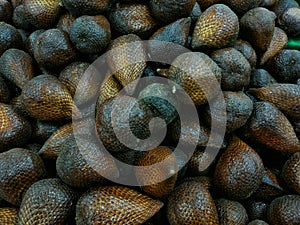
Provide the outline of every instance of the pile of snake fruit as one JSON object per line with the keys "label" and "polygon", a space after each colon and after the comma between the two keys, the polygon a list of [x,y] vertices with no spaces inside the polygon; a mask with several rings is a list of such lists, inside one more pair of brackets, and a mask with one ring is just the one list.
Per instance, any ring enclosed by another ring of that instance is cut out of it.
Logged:
{"label": "pile of snake fruit", "polygon": [[0,0],[0,225],[230,225],[300,225],[300,9],[299,0],[50,0]]}

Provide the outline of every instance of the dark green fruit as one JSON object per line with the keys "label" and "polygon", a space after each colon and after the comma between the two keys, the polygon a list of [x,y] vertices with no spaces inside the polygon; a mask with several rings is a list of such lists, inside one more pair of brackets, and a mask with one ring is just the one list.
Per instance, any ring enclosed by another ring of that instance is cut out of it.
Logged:
{"label": "dark green fruit", "polygon": [[13,14],[13,8],[11,2],[6,0],[0,0],[0,21],[9,22],[10,22],[11,19]]}
{"label": "dark green fruit", "polygon": [[110,41],[111,38],[110,23],[104,16],[100,15],[98,16],[82,16],[77,18],[72,24],[70,28],[70,38],[72,42],[75,46],[81,53],[88,54],[94,54],[102,52],[106,48]]}
{"label": "dark green fruit", "polygon": [[300,194],[300,179],[299,175],[300,171],[300,152],[296,152],[298,153],[294,153],[290,159],[286,162],[282,170],[282,171],[281,175],[286,184],[288,188],[292,190],[298,194]]}
{"label": "dark green fruit", "polygon": [[49,69],[56,69],[60,68],[73,61],[76,55],[75,51],[67,34],[62,31],[58,29],[50,29],[39,35],[36,40],[36,44],[34,48],[34,57],[39,64],[39,65]]}
{"label": "dark green fruit", "polygon": [[195,28],[193,32],[191,45],[192,49],[204,49],[211,48],[213,49],[225,47],[234,43],[238,37],[239,29],[239,22],[238,18],[234,12],[230,8],[225,5],[221,4],[215,4],[210,7],[202,13],[197,22]]}
{"label": "dark green fruit", "polygon": [[240,39],[236,41],[233,47],[242,53],[246,59],[247,59],[253,69],[254,68],[256,67],[257,60],[257,56],[255,51],[252,47],[248,42],[241,39]]}
{"label": "dark green fruit", "polygon": [[214,201],[218,212],[220,224],[221,225],[233,224],[238,225],[247,225],[248,221],[248,216],[245,208],[239,202],[227,200],[228,199],[219,199]]}
{"label": "dark green fruit", "polygon": [[222,75],[221,84],[222,90],[227,91],[240,91],[244,89],[249,85],[251,73],[251,67],[247,59],[243,55],[242,53],[237,50],[233,48],[226,48],[215,51],[211,54],[211,58],[215,61],[222,70]]}
{"label": "dark green fruit", "polygon": [[11,48],[11,49],[8,50],[4,52],[0,58],[0,64],[2,65],[0,69],[0,73],[4,75],[6,79],[10,80],[13,83],[22,89],[26,84],[26,83],[34,77],[34,62],[31,56],[27,53],[21,50]]}
{"label": "dark green fruit", "polygon": [[168,0],[150,0],[150,5],[151,11],[155,18],[160,21],[164,23],[169,23],[174,21],[177,19],[181,18],[188,17],[194,6],[196,2],[196,0],[180,0],[176,1]]}
{"label": "dark green fruit", "polygon": [[283,82],[296,83],[297,79],[299,79],[300,77],[300,52],[297,50],[291,50],[285,49],[281,51],[273,58],[267,63],[266,67],[271,74],[279,81]]}
{"label": "dark green fruit", "polygon": [[101,14],[106,10],[108,6],[110,1],[108,0],[97,0],[93,1],[85,0],[63,0],[62,2],[64,6],[71,14],[76,15],[97,15]]}
{"label": "dark green fruit", "polygon": [[22,44],[22,38],[20,34],[16,28],[4,22],[0,22],[0,56],[7,50],[11,48],[21,48]]}
{"label": "dark green fruit", "polygon": [[101,186],[103,187],[94,188],[83,194],[79,200],[76,207],[76,224],[79,225],[93,224],[104,225],[109,224],[113,225],[128,224],[142,224],[145,222],[158,212],[163,207],[163,203],[157,200],[154,200],[149,197],[129,188],[120,186]]}
{"label": "dark green fruit", "polygon": [[0,122],[1,126],[0,133],[0,141],[1,143],[0,148],[0,152],[2,152],[10,149],[16,147],[20,147],[27,143],[31,135],[31,125],[27,119],[17,113],[16,112],[11,105],[7,105],[2,103],[0,103]]}
{"label": "dark green fruit", "polygon": [[275,225],[298,225],[300,221],[300,196],[298,195],[285,195],[287,196],[279,197],[272,201],[269,207],[268,213],[268,217],[270,224]]}
{"label": "dark green fruit", "polygon": [[276,15],[272,12],[266,9],[266,8],[259,7],[250,10],[246,13],[243,16],[240,21],[241,31],[242,36],[246,39],[245,40],[249,41],[256,50],[263,52],[265,52],[270,44],[274,32]]}
{"label": "dark green fruit", "polygon": [[188,181],[179,185],[170,195],[168,199],[167,208],[167,215],[170,225],[181,225],[212,224],[217,225],[219,224],[218,215],[213,199],[210,194],[208,190],[199,182],[195,181]]}
{"label": "dark green fruit", "polygon": [[259,155],[250,147],[245,143],[236,137],[234,137],[231,141],[225,152],[221,157],[216,166],[214,174],[214,183],[219,191],[230,199],[237,200],[246,199],[259,188],[264,172],[264,168],[263,163]]}
{"label": "dark green fruit", "polygon": [[296,37],[300,35],[300,9],[295,7],[296,8],[290,8],[288,9],[282,14],[278,17],[278,23],[281,28],[289,35],[287,36]]}
{"label": "dark green fruit", "polygon": [[65,225],[69,217],[74,213],[76,200],[78,194],[66,185],[60,180],[55,178],[56,179],[45,179],[37,182],[32,185],[26,192],[23,198],[20,208],[18,222],[19,225],[33,225],[37,224],[60,225]]}
{"label": "dark green fruit", "polygon": [[250,87],[259,88],[270,85],[277,83],[277,82],[269,73],[269,72],[263,69],[253,69],[252,72],[250,80]]}
{"label": "dark green fruit", "polygon": [[59,17],[61,9],[61,3],[57,0],[24,0],[24,4],[23,2],[26,18],[30,23],[39,29],[48,28],[52,27]]}
{"label": "dark green fruit", "polygon": [[12,204],[19,206],[21,203],[23,195],[32,184],[39,180],[44,178],[46,174],[44,164],[41,158],[36,154],[26,149],[16,148],[0,154],[0,167],[1,171],[0,178],[0,197],[4,199]]}
{"label": "dark green fruit", "polygon": [[135,34],[142,38],[149,37],[153,32],[156,27],[157,23],[152,16],[150,9],[147,5],[139,4],[122,4],[111,12],[109,17],[111,24],[112,28],[118,33],[122,35]]}
{"label": "dark green fruit", "polygon": [[[114,160],[105,153],[103,151],[98,143],[92,137],[86,136],[76,137],[76,139],[73,137],[68,138],[60,148],[60,152],[58,157],[56,161],[56,168],[58,176],[66,183],[71,186],[82,188],[86,188],[97,185],[103,183],[107,177],[115,178],[118,174],[118,172]],[[95,170],[95,166],[97,164],[97,170]],[[93,162],[95,165],[90,163]]]}

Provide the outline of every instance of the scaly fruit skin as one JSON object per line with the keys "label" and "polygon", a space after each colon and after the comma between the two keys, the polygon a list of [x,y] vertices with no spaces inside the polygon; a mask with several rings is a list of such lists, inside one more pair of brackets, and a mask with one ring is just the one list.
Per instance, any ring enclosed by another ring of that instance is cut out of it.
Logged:
{"label": "scaly fruit skin", "polygon": [[237,15],[241,16],[251,9],[255,8],[261,5],[262,1],[263,0],[250,0],[246,1],[242,0],[223,0],[224,4],[228,5]]}
{"label": "scaly fruit skin", "polygon": [[255,197],[254,199],[250,198],[249,200],[246,200],[245,204],[244,204],[246,208],[248,215],[250,221],[258,219],[262,220],[266,220],[267,218],[267,209],[269,205],[270,204],[266,202],[261,200],[257,200]]}
{"label": "scaly fruit skin", "polygon": [[21,203],[22,197],[25,192],[33,183],[45,177],[46,171],[42,159],[36,154],[28,150],[24,149],[16,148],[0,154],[0,167],[1,171],[0,178],[0,197],[13,204],[19,206]]}
{"label": "scaly fruit skin", "polygon": [[93,1],[85,0],[62,0],[62,2],[64,6],[71,14],[76,16],[81,15],[98,15],[103,13],[107,8],[109,4],[110,0],[97,0]]}
{"label": "scaly fruit skin", "polygon": [[22,38],[20,34],[16,28],[11,25],[4,22],[0,22],[0,55],[1,55],[7,50],[11,48],[21,48],[22,44]]}
{"label": "scaly fruit skin", "polygon": [[288,9],[282,14],[278,17],[278,21],[279,27],[283,29],[288,35],[288,36],[295,37],[299,36],[300,32],[300,9],[295,7],[296,8],[290,8]]}
{"label": "scaly fruit skin", "polygon": [[294,121],[296,122],[300,122],[300,86],[295,84],[279,83],[281,84],[273,84],[257,89],[252,90],[251,93],[252,94],[257,98],[262,101],[267,101],[273,104],[286,115]]}
{"label": "scaly fruit skin", "polygon": [[51,75],[41,75],[32,79],[26,84],[22,93],[22,102],[29,113],[33,117],[40,120],[45,121],[57,121],[72,118],[72,111],[74,106],[75,115],[79,116],[80,113],[77,108],[74,104],[72,97],[67,88],[55,77]]}
{"label": "scaly fruit skin", "polygon": [[0,75],[0,103],[8,103],[10,100],[12,94],[10,90],[8,85],[7,84],[6,80]]}
{"label": "scaly fruit skin", "polygon": [[288,188],[294,191],[298,194],[300,195],[300,175],[299,177],[300,171],[300,152],[296,152],[298,153],[294,153],[292,157],[286,162],[282,170],[282,171],[281,175],[287,185]]}
{"label": "scaly fruit skin", "polygon": [[122,86],[116,78],[112,75],[110,75],[108,74],[104,79],[99,90],[98,97],[97,101],[96,110],[107,100],[114,97],[122,90]]}
{"label": "scaly fruit skin", "polygon": [[248,225],[270,225],[264,221],[260,220],[253,220],[255,221],[251,221]]}
{"label": "scaly fruit skin", "polygon": [[254,110],[243,131],[243,135],[247,138],[262,144],[279,151],[285,152],[292,153],[300,151],[300,143],[297,137],[291,124],[281,111],[278,110],[273,104],[266,102],[258,102],[254,104]]}
{"label": "scaly fruit skin", "polygon": [[250,147],[245,143],[236,137],[234,137],[231,141],[225,152],[221,157],[216,166],[214,177],[214,182],[217,189],[230,199],[237,200],[241,200],[247,198],[258,189],[262,179],[265,170],[261,159],[257,153]]}
{"label": "scaly fruit skin", "polygon": [[247,225],[248,221],[248,216],[245,208],[239,202],[227,200],[228,199],[217,199],[219,200],[215,200],[216,207],[218,212],[220,223],[220,225],[234,224],[237,225]]}
{"label": "scaly fruit skin", "polygon": [[272,201],[269,207],[268,214],[268,219],[271,225],[298,225],[300,221],[300,196],[298,195],[287,195],[285,196],[279,197]]}
{"label": "scaly fruit skin", "polygon": [[263,69],[253,69],[252,72],[250,80],[250,87],[257,88],[259,88],[270,85],[277,83],[277,81],[271,76],[269,72]]}
{"label": "scaly fruit skin", "polygon": [[13,106],[2,103],[0,103],[0,141],[1,143],[0,148],[0,152],[6,151],[12,148],[22,146],[27,143],[31,136],[32,128],[30,122],[22,116],[17,113],[14,109]]}
{"label": "scaly fruit skin", "polygon": [[92,225],[96,224],[101,225],[111,224],[112,225],[141,224],[149,219],[160,210],[163,205],[160,201],[154,200],[134,190],[120,186],[104,186],[92,189],[83,194],[77,203],[76,210],[76,225]]}
{"label": "scaly fruit skin", "polygon": [[212,197],[209,192],[200,182],[194,181],[187,181],[178,186],[171,194],[168,199],[167,211],[167,215],[170,225],[204,225],[211,224],[218,225],[219,223],[218,215],[217,210]]}
{"label": "scaly fruit skin", "polygon": [[248,61],[253,69],[254,67],[255,69],[257,62],[257,56],[255,51],[252,46],[248,42],[241,39],[238,39],[233,46],[236,49],[241,52]]}
{"label": "scaly fruit skin", "polygon": [[213,49],[225,47],[233,43],[237,39],[239,31],[239,22],[238,18],[234,12],[230,8],[225,5],[221,4],[216,4],[207,9],[203,13],[198,20],[194,29],[192,37],[192,41],[191,45],[192,49],[196,49],[211,48]]}
{"label": "scaly fruit skin", "polygon": [[56,178],[52,178],[39,181],[35,183],[28,189],[23,198],[22,203],[20,207],[18,223],[20,225],[33,225],[37,224],[54,225],[65,225],[67,221],[70,216],[74,211],[77,198],[78,194],[66,185],[60,180]]}
{"label": "scaly fruit skin", "polygon": [[18,223],[18,214],[19,210],[16,208],[12,208],[6,207],[4,208],[0,208],[0,224],[7,225],[17,225]]}

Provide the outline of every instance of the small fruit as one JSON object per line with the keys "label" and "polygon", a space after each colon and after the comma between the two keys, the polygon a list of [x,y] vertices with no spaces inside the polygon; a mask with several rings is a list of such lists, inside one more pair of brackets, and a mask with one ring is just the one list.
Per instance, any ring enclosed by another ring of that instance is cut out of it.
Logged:
{"label": "small fruit", "polygon": [[20,34],[16,28],[4,22],[0,22],[0,56],[7,50],[11,48],[21,48],[22,44],[22,38]]}
{"label": "small fruit", "polygon": [[300,152],[296,152],[298,153],[294,153],[290,159],[286,162],[282,170],[282,171],[281,175],[286,184],[288,188],[294,191],[298,194],[300,194],[300,176],[299,178],[300,170]]}
{"label": "small fruit", "polygon": [[93,1],[85,0],[62,0],[62,2],[64,6],[71,14],[76,16],[81,15],[97,15],[101,14],[108,8],[110,0],[97,0]]}
{"label": "small fruit", "polygon": [[238,39],[233,46],[236,49],[241,52],[248,61],[253,69],[254,68],[256,67],[257,60],[257,56],[255,51],[252,46],[248,42],[241,39]]}
{"label": "small fruit", "polygon": [[277,83],[277,82],[269,73],[269,72],[263,69],[253,69],[252,72],[250,80],[250,87],[257,88],[259,88],[270,85]]}
{"label": "small fruit", "polygon": [[278,23],[280,27],[281,28],[289,35],[287,36],[295,37],[299,36],[300,32],[300,9],[295,7],[296,8],[290,8],[288,9],[282,14],[278,17]]}

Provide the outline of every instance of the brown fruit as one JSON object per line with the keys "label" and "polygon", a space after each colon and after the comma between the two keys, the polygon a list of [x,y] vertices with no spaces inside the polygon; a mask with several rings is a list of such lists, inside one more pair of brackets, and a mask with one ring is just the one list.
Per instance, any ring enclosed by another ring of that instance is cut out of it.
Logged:
{"label": "brown fruit", "polygon": [[286,115],[290,118],[296,122],[300,122],[300,86],[295,84],[288,84],[283,83],[279,84],[273,84],[257,89],[251,90],[251,94],[252,94],[257,98],[262,101],[267,101],[271,103],[284,113]]}
{"label": "brown fruit", "polygon": [[225,152],[221,157],[216,166],[214,174],[214,182],[218,190],[230,199],[237,200],[246,199],[259,188],[264,172],[264,168],[263,163],[261,159],[257,153],[250,147],[245,143],[236,137],[234,137],[231,141]]}
{"label": "brown fruit", "polygon": [[260,220],[253,220],[255,221],[251,221],[248,225],[270,225],[264,221]]}
{"label": "brown fruit", "polygon": [[[109,52],[107,57],[108,57],[107,61],[111,71],[120,83],[126,88],[127,85],[141,77],[143,72],[146,67],[146,54],[143,45],[140,43],[141,39],[137,36],[133,34],[128,34],[130,35],[126,35],[119,37],[112,41],[108,49]],[[125,90],[131,92],[136,88],[131,85]],[[140,62],[134,62],[137,58]],[[130,43],[134,41],[136,43]]]}
{"label": "brown fruit", "polygon": [[298,81],[296,80],[300,78],[300,51],[296,50],[285,49],[281,51],[278,54],[270,60],[269,61],[266,65],[267,70],[279,81],[286,83],[295,83]]}
{"label": "brown fruit", "polygon": [[243,133],[245,137],[250,139],[257,143],[260,143],[270,148],[280,151],[285,152],[292,153],[296,152],[300,150],[300,143],[296,136],[296,135],[291,124],[281,111],[271,104],[267,102],[258,102],[254,104],[254,109],[252,114],[250,118],[245,126]]}
{"label": "brown fruit", "polygon": [[173,2],[175,1],[169,0],[150,0],[149,4],[150,4],[151,11],[154,17],[161,22],[166,23],[170,23],[180,18],[188,17],[194,6],[196,2],[196,0],[180,0]]}
{"label": "brown fruit", "polygon": [[11,49],[8,50],[4,52],[0,58],[0,64],[2,65],[0,69],[0,73],[1,73],[9,80],[20,88],[23,89],[23,88],[29,80],[31,80],[34,76],[34,64],[33,60],[31,56],[25,52],[21,50],[11,48]]}
{"label": "brown fruit", "polygon": [[51,75],[41,75],[32,79],[26,84],[22,93],[22,102],[29,113],[33,117],[39,120],[46,121],[57,121],[72,118],[72,109],[74,109],[75,117],[80,115],[80,113],[75,105],[74,105],[72,97],[69,92],[67,88],[55,77]]}
{"label": "brown fruit", "polygon": [[13,12],[13,18],[12,16],[13,23],[16,27],[22,29],[30,31],[34,30],[35,28],[28,20],[26,17],[25,12],[24,4],[21,5],[16,7]]}
{"label": "brown fruit", "polygon": [[70,63],[75,59],[76,53],[72,46],[70,41],[68,35],[62,31],[58,29],[49,29],[41,34],[37,37],[36,42],[34,49],[34,57],[39,64],[39,65],[48,69],[52,69],[56,70]]}
{"label": "brown fruit", "polygon": [[210,153],[202,150],[200,150],[199,149],[195,151],[192,156],[188,163],[188,172],[192,175],[200,176],[205,175],[206,175],[211,171],[211,167],[214,165],[215,161],[212,157]]}
{"label": "brown fruit", "polygon": [[268,213],[268,217],[270,224],[275,225],[298,225],[300,221],[300,213],[299,215],[300,207],[300,196],[298,195],[287,195],[285,196],[279,197],[272,201],[269,207]]}
{"label": "brown fruit", "polygon": [[298,5],[297,1],[293,0],[279,0],[281,1],[276,0],[272,7],[271,8],[272,11],[276,13],[277,16],[279,16],[284,13],[284,12],[290,8],[299,8],[299,3]]}
{"label": "brown fruit", "polygon": [[44,144],[44,143],[59,127],[59,125],[55,123],[51,122],[47,122],[36,120],[32,125],[32,133],[31,140],[35,141],[39,143]]}
{"label": "brown fruit", "polygon": [[288,35],[288,36],[295,37],[299,36],[300,32],[300,9],[295,7],[296,8],[290,8],[288,9],[282,14],[278,17],[278,21],[279,27],[283,29]]}
{"label": "brown fruit", "polygon": [[279,28],[275,27],[274,30],[273,36],[271,40],[270,44],[267,50],[262,56],[260,60],[260,65],[262,65],[279,53],[279,52],[285,48],[288,42],[288,38],[285,32]]}
{"label": "brown fruit", "polygon": [[57,28],[58,28],[63,31],[69,34],[70,34],[70,31],[72,23],[75,21],[76,17],[71,14],[67,12],[63,14],[62,14],[57,24]]}
{"label": "brown fruit", "polygon": [[188,181],[178,186],[171,194],[168,199],[167,208],[167,215],[170,225],[204,225],[211,224],[218,225],[219,223],[217,211],[213,199],[208,190],[197,181]]}
{"label": "brown fruit", "polygon": [[[152,166],[151,169],[147,168],[138,168],[135,172],[137,179],[140,184],[143,191],[150,196],[156,197],[162,197],[168,195],[173,189],[175,185],[177,178],[177,174],[176,172],[178,169],[177,161],[175,155],[172,154],[172,150],[167,147],[160,147],[160,146],[146,152],[140,159],[137,165],[143,167]],[[167,175],[169,178],[161,182],[157,183],[156,180],[159,179],[164,179]],[[154,183],[149,185],[143,185],[146,183]],[[154,164],[162,163],[158,166]]]}
{"label": "brown fruit", "polygon": [[98,15],[103,13],[108,7],[110,1],[108,0],[97,0],[93,1],[85,0],[62,0],[62,2],[64,6],[71,14],[76,15]]}
{"label": "brown fruit", "polygon": [[6,0],[0,0],[0,21],[9,22],[12,17],[13,12],[13,8],[11,2]]}
{"label": "brown fruit", "polygon": [[261,5],[262,1],[263,0],[250,0],[246,1],[242,0],[223,0],[224,4],[229,6],[237,15],[241,16],[247,12],[251,9],[255,8]]}
{"label": "brown fruit", "polygon": [[74,211],[75,205],[77,198],[77,194],[70,188],[58,179],[54,178],[55,179],[45,179],[37,182],[32,185],[26,192],[23,198],[19,213],[18,224],[21,225],[33,225],[37,224],[58,225],[65,225],[67,221],[70,216]]}
{"label": "brown fruit", "polygon": [[266,9],[266,8],[259,7],[250,10],[246,13],[243,16],[240,21],[241,31],[242,36],[246,39],[245,40],[249,41],[255,49],[261,52],[265,52],[268,48],[272,39],[273,34],[274,32],[276,15],[272,12]]}
{"label": "brown fruit", "polygon": [[203,186],[208,190],[210,190],[212,187],[212,178],[207,176],[197,176],[195,177],[187,177],[182,180],[182,183],[192,181],[200,182],[202,186]]}
{"label": "brown fruit", "polygon": [[58,19],[60,14],[61,8],[60,2],[57,0],[24,0],[24,4],[23,2],[26,18],[30,23],[39,29],[48,28],[52,27],[54,24]]}
{"label": "brown fruit", "polygon": [[191,52],[189,53],[185,53],[177,57],[173,62],[170,68],[169,73],[169,79],[181,86],[185,92],[189,95],[191,99],[196,105],[200,105],[205,103],[209,100],[216,96],[216,89],[215,85],[219,85],[217,81],[220,81],[221,75],[221,70],[213,60],[206,55],[202,53],[198,52]]}
{"label": "brown fruit", "polygon": [[150,9],[147,5],[139,4],[122,4],[114,10],[112,10],[109,16],[112,28],[121,35],[133,34],[137,35],[142,38],[149,37],[153,32],[157,25],[157,23],[152,16]]}
{"label": "brown fruit", "polygon": [[16,148],[0,154],[0,167],[1,171],[0,178],[0,197],[11,203],[11,204],[19,206],[21,203],[23,195],[30,186],[35,182],[39,180],[44,178],[46,174],[44,164],[41,158],[36,154],[28,150],[24,149]]}
{"label": "brown fruit", "polygon": [[70,39],[75,46],[78,51],[85,54],[97,54],[102,52],[106,48],[109,43],[111,39],[111,30],[109,21],[105,17],[101,15],[95,16],[89,16],[85,15],[75,19],[70,28]]}
{"label": "brown fruit", "polygon": [[46,31],[44,30],[35,30],[37,31],[33,31],[28,37],[25,43],[25,48],[26,52],[32,56],[33,58],[34,54],[34,49],[37,42],[37,40],[38,36],[44,32]]}
{"label": "brown fruit", "polygon": [[112,75],[107,75],[103,81],[99,90],[99,96],[97,102],[97,109],[107,100],[114,97],[121,91],[122,87],[122,86],[116,78]]}
{"label": "brown fruit", "polygon": [[290,159],[286,162],[282,170],[282,171],[281,175],[285,182],[288,188],[292,190],[298,194],[300,194],[300,176],[299,178],[300,170],[300,152],[296,152],[298,153],[294,153]]}
{"label": "brown fruit", "polygon": [[[59,177],[68,185],[80,188],[88,188],[95,185],[99,184],[104,183],[105,179],[109,177],[114,178],[118,176],[118,171],[114,161],[111,157],[104,153],[97,141],[93,140],[93,137],[87,135],[74,138],[75,137],[71,137],[66,140],[60,148],[60,152],[58,157],[56,161],[56,170]],[[95,170],[95,165],[97,167]],[[90,164],[93,163],[94,165]]]}
{"label": "brown fruit", "polygon": [[22,38],[20,34],[17,29],[9,24],[6,23],[1,21],[0,24],[0,56],[7,50],[11,48],[21,48],[22,44]]}
{"label": "brown fruit", "polygon": [[236,41],[233,47],[242,53],[246,59],[247,59],[253,69],[254,68],[256,67],[257,60],[257,56],[255,51],[252,47],[248,42],[241,39],[240,39]]}
{"label": "brown fruit", "polygon": [[31,128],[32,130],[30,123],[24,118],[20,115],[15,112],[11,105],[7,105],[2,103],[0,103],[0,122],[1,126],[0,133],[0,141],[1,143],[0,148],[0,152],[2,152],[10,149],[16,147],[20,147],[27,143],[31,135]]}
{"label": "brown fruit", "polygon": [[248,216],[245,208],[239,202],[227,200],[228,199],[218,199],[214,201],[218,212],[220,224],[221,225],[233,224],[238,225],[247,225],[248,221]]}
{"label": "brown fruit", "polygon": [[83,194],[79,200],[76,207],[76,225],[95,224],[104,225],[109,224],[113,225],[128,224],[142,224],[158,212],[163,205],[160,201],[154,200],[134,190],[120,186],[103,186],[98,188],[94,188]]}
{"label": "brown fruit", "polygon": [[204,11],[198,20],[196,24],[195,28],[193,32],[191,46],[193,49],[214,48],[212,49],[218,48],[222,48],[232,44],[236,41],[239,31],[239,22],[238,18],[234,12],[230,8],[225,5],[221,4],[215,4]]}
{"label": "brown fruit", "polygon": [[203,11],[210,7],[211,6],[215,4],[217,4],[221,1],[219,0],[197,0],[197,1],[200,6],[200,7]]}
{"label": "brown fruit", "polygon": [[16,208],[10,208],[6,207],[4,208],[0,208],[0,224],[11,225],[17,225],[18,223],[18,211],[20,211]]}
{"label": "brown fruit", "polygon": [[222,75],[221,84],[222,90],[227,91],[240,91],[245,89],[249,85],[251,73],[251,66],[248,61],[243,55],[242,53],[237,50],[233,48],[226,48],[215,51],[211,54],[211,57],[217,64],[222,70]]}
{"label": "brown fruit", "polygon": [[263,87],[277,83],[277,82],[269,73],[269,72],[263,69],[253,69],[252,72],[250,80],[250,87],[259,88]]}
{"label": "brown fruit", "polygon": [[7,82],[2,76],[1,74],[0,76],[0,102],[3,103],[8,103],[10,100],[11,96],[11,92],[8,85],[7,86]]}
{"label": "brown fruit", "polygon": [[[103,144],[109,151],[118,152],[124,152],[130,150],[126,145],[129,144],[137,148],[141,146],[139,139],[147,139],[150,135],[149,125],[150,121],[155,115],[150,107],[143,103],[139,102],[135,98],[127,96],[123,96],[122,98],[116,100],[112,98],[105,102],[98,110],[96,117],[96,128],[98,135],[101,140]],[[124,145],[116,135],[116,133],[121,136],[126,143]]]}

